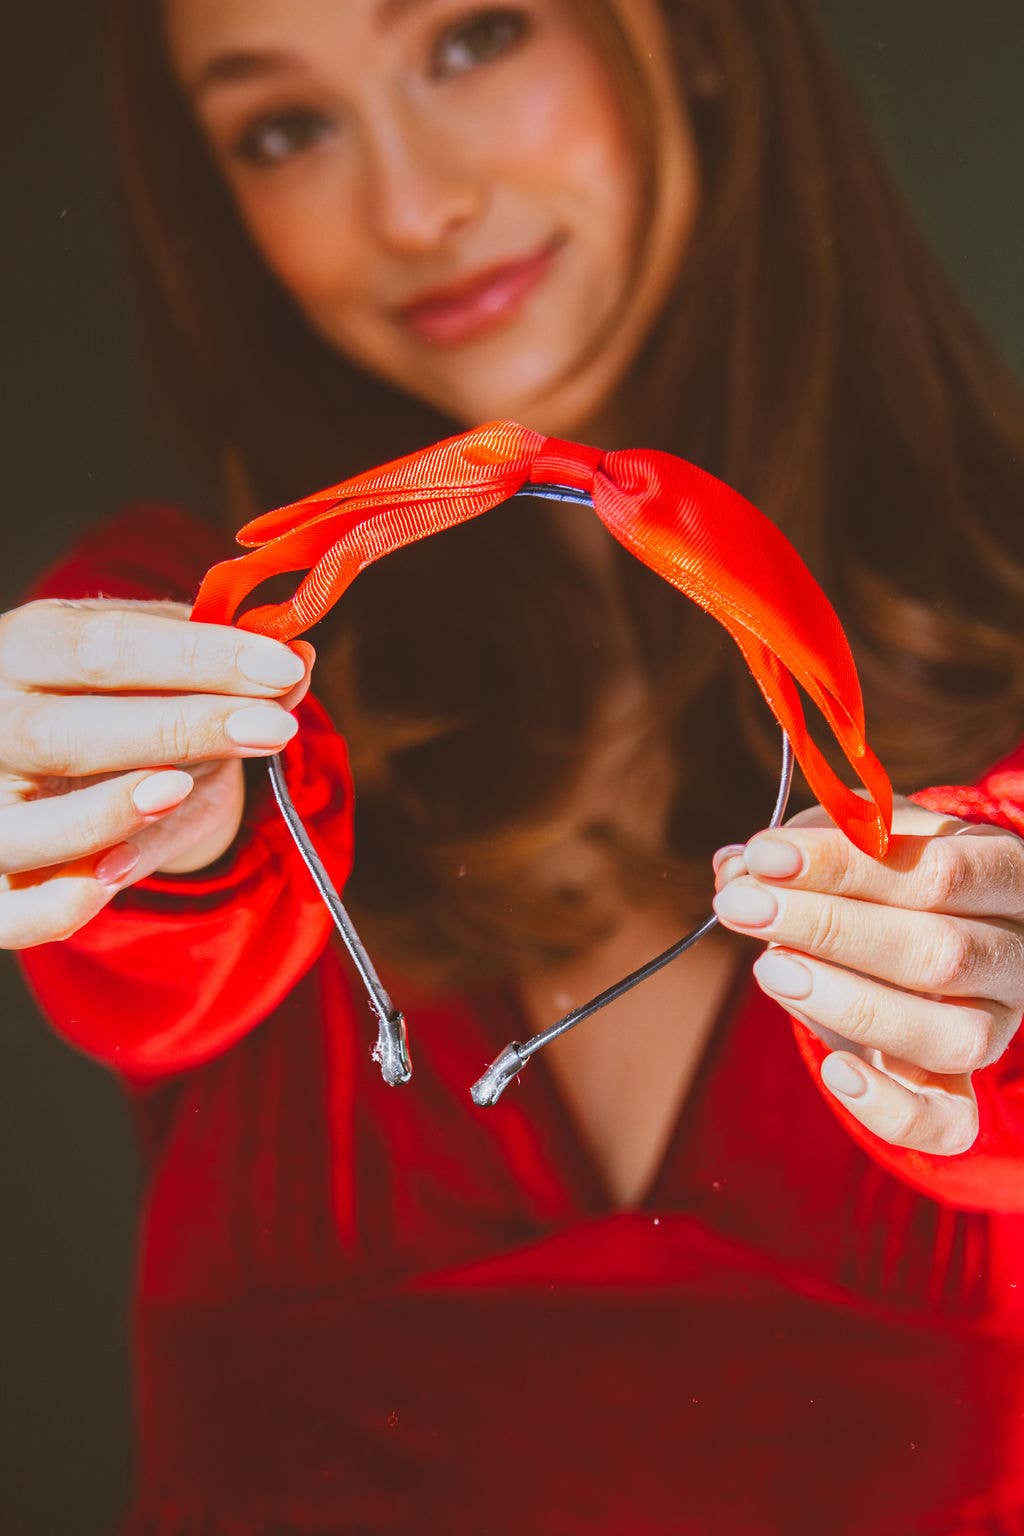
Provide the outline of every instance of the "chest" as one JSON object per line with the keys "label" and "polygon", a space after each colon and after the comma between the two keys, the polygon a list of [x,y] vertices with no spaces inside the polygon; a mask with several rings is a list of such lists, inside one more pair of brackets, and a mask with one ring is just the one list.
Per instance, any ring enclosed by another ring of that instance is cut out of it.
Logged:
{"label": "chest", "polygon": [[[710,1039],[746,946],[725,934],[713,933],[694,949],[545,1048],[546,1061],[575,1130],[598,1169],[611,1205],[619,1210],[638,1206],[651,1188],[706,1058]],[[615,935],[597,952],[520,984],[519,1003],[532,1028],[538,1031],[681,938],[680,920],[669,912],[629,915]]]}

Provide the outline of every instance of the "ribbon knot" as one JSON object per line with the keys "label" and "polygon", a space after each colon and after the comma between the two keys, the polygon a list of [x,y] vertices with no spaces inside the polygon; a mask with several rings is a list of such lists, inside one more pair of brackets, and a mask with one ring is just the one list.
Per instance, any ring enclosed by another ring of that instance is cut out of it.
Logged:
{"label": "ribbon knot", "polygon": [[530,477],[530,483],[567,485],[588,492],[593,488],[595,474],[605,458],[603,450],[549,436],[544,441],[533,462]]}
{"label": "ribbon knot", "polygon": [[[596,515],[622,546],[714,617],[732,636],[793,749],[813,794],[857,846],[879,858],[888,847],[893,792],[884,770],[867,744],[860,686],[846,637],[827,598],[791,544],[773,523],[735,491],[700,468],[664,452],[630,449],[607,452],[539,434],[512,422],[495,421],[256,518],[237,537],[251,552],[212,567],[202,582],[191,616],[196,621],[231,624],[288,642],[321,619],[363,568],[395,549],[470,519],[513,497],[531,482],[567,485],[591,494]],[[797,683],[818,707],[869,798],[863,799],[841,781],[807,732]],[[273,574],[306,570],[291,599],[238,614],[246,598]]]}

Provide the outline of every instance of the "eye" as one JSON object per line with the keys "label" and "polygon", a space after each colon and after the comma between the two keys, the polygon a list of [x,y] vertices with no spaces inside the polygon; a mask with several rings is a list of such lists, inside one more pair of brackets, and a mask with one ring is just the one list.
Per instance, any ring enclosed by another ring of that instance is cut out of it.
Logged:
{"label": "eye", "polygon": [[320,114],[304,108],[292,108],[259,117],[247,127],[235,144],[234,152],[237,157],[251,164],[262,166],[278,165],[316,144],[331,128],[330,122]]}
{"label": "eye", "polygon": [[444,30],[434,46],[431,59],[431,74],[436,78],[443,78],[463,73],[497,59],[517,46],[529,35],[532,25],[530,18],[521,11],[508,7],[492,7],[475,12]]}

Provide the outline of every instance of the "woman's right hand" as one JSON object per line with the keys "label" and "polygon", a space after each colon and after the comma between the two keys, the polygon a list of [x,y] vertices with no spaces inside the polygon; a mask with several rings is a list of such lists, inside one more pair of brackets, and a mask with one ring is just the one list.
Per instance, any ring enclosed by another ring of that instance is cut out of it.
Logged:
{"label": "woman's right hand", "polygon": [[314,652],[305,642],[286,645],[227,626],[188,623],[189,608],[177,603],[98,599],[33,602],[0,616],[0,948],[17,949],[68,937],[92,919],[118,891],[153,872],[188,873],[204,868],[226,851],[238,832],[244,808],[243,758],[270,756],[293,736],[297,725],[289,713],[307,692]]}

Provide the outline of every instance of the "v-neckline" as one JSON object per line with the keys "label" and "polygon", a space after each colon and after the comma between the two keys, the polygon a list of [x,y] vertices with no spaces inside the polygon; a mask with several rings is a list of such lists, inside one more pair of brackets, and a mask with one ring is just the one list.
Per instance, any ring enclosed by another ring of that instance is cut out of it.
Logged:
{"label": "v-neckline", "polygon": [[[638,1200],[623,1204],[614,1197],[599,1160],[586,1141],[557,1078],[541,1049],[531,1063],[530,1078],[538,1087],[546,1106],[539,1111],[549,1125],[569,1197],[584,1215],[599,1217],[626,1216],[650,1211],[666,1198],[668,1177],[704,1103],[714,1071],[718,1066],[740,1003],[752,985],[749,954],[744,950],[734,964],[688,1087],[651,1173]],[[496,1052],[513,1039],[524,1041],[534,1032],[511,980],[497,985],[479,1011]]]}

